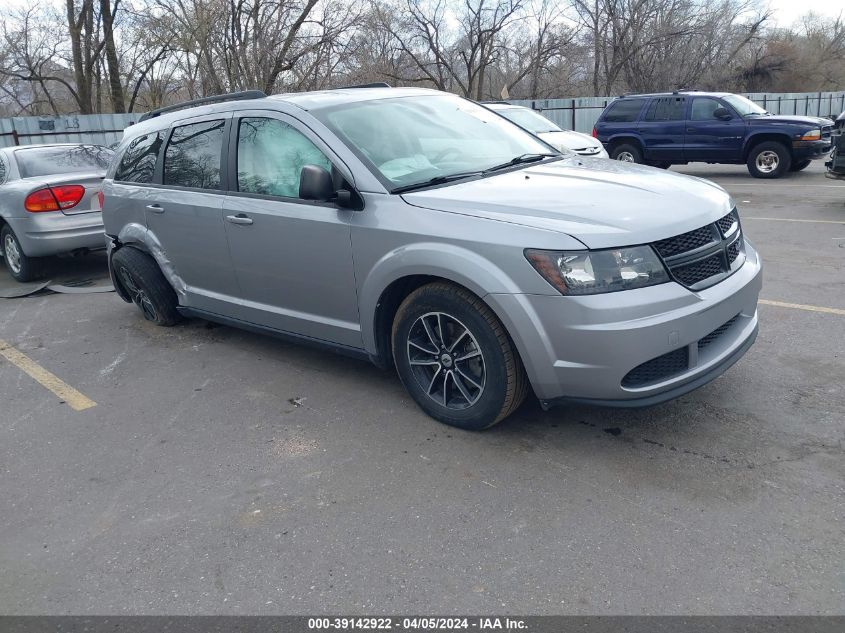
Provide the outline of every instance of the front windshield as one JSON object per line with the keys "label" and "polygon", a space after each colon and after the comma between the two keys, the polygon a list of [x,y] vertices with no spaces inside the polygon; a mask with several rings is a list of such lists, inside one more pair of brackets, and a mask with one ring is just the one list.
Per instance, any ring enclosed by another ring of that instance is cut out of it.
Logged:
{"label": "front windshield", "polygon": [[766,110],[747,98],[737,95],[728,95],[723,97],[724,101],[730,104],[737,112],[740,116],[755,115],[760,115],[767,114]]}
{"label": "front windshield", "polygon": [[533,133],[537,134],[541,133],[562,131],[560,127],[545,117],[533,111],[526,108],[507,108],[509,109],[494,110],[509,120]]}
{"label": "front windshield", "polygon": [[471,172],[479,172],[524,155],[556,153],[552,149],[528,133],[487,109],[470,101],[449,95],[432,95],[394,98],[346,104],[312,112],[316,116],[351,147],[361,158],[370,163],[392,189]]}

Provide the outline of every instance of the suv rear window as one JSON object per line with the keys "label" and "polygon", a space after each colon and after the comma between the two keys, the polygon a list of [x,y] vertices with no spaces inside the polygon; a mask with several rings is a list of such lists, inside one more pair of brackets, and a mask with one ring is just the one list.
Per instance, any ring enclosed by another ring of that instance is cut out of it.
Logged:
{"label": "suv rear window", "polygon": [[174,128],[165,152],[163,184],[214,190],[221,189],[221,155],[225,120],[213,120]]}
{"label": "suv rear window", "polygon": [[603,117],[603,121],[608,122],[632,122],[637,120],[640,111],[645,101],[644,99],[623,99],[612,103],[605,112]]}
{"label": "suv rear window", "polygon": [[163,141],[163,131],[157,131],[134,139],[125,151],[116,170],[114,177],[115,181],[139,183],[151,183],[153,179],[156,161]]}
{"label": "suv rear window", "polygon": [[110,149],[100,146],[81,145],[75,146],[27,148],[15,151],[15,158],[22,178],[61,174],[100,171],[105,171],[114,153]]}

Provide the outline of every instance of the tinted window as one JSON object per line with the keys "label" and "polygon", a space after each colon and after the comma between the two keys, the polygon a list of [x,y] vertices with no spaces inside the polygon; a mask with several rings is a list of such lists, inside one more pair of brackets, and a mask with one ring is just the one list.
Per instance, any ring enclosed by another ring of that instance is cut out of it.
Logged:
{"label": "tinted window", "polygon": [[604,115],[603,120],[606,122],[631,122],[636,121],[639,113],[645,101],[644,99],[626,99],[617,101],[610,105]]}
{"label": "tinted window", "polygon": [[22,178],[48,175],[97,171],[105,171],[114,152],[104,146],[80,146],[40,147],[15,150],[15,157]]}
{"label": "tinted window", "polygon": [[238,191],[296,198],[299,194],[300,174],[304,165],[319,165],[331,171],[331,164],[322,152],[308,139],[293,127],[279,120],[264,118],[245,118],[240,121],[238,136]]}
{"label": "tinted window", "polygon": [[163,141],[163,131],[157,131],[134,139],[125,151],[118,166],[114,177],[115,181],[143,183],[150,183],[153,179],[156,161]]}
{"label": "tinted window", "polygon": [[181,126],[174,129],[165,151],[163,184],[208,189],[220,189],[220,167],[223,136],[225,121],[216,120]]}
{"label": "tinted window", "polygon": [[685,99],[678,97],[666,97],[664,98],[657,98],[653,100],[646,111],[644,118],[645,121],[666,121],[683,120],[685,115]]}
{"label": "tinted window", "polygon": [[722,107],[721,103],[716,99],[712,98],[700,97],[693,101],[691,114],[690,116],[691,120],[701,121],[706,120],[717,120],[713,113],[717,108]]}

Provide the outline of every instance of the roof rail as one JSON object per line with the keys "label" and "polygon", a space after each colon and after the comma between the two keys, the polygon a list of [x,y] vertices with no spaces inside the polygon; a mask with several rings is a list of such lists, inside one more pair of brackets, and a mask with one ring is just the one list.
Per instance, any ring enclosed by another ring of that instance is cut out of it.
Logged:
{"label": "roof rail", "polygon": [[257,90],[246,91],[217,95],[188,101],[150,111],[140,117],[139,122],[140,122],[171,112],[207,104],[239,100],[245,100],[265,98],[267,96],[263,91]]}
{"label": "roof rail", "polygon": [[338,89],[355,89],[378,88],[392,88],[392,86],[385,82],[373,82],[369,83],[359,84],[354,85],[342,86]]}

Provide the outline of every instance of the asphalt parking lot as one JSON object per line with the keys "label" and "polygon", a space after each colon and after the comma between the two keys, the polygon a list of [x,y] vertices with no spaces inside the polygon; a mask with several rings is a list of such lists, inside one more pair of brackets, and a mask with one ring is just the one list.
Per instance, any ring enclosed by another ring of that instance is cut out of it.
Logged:
{"label": "asphalt parking lot", "polygon": [[484,433],[465,433],[440,425],[418,410],[394,376],[364,363],[231,328],[193,321],[169,329],[153,327],[113,294],[62,294],[0,300],[0,338],[97,405],[73,410],[74,394],[63,402],[3,356],[0,362],[0,612],[11,614],[213,614],[500,613],[535,614],[832,614],[845,612],[845,291],[845,184],[825,179],[821,160],[784,181],[752,180],[744,167],[697,165],[672,169],[716,180],[735,196],[747,234],[764,256],[765,276],[759,340],[744,359],[710,385],[671,403],[640,411],[574,407],[543,412],[533,399],[507,421]]}

